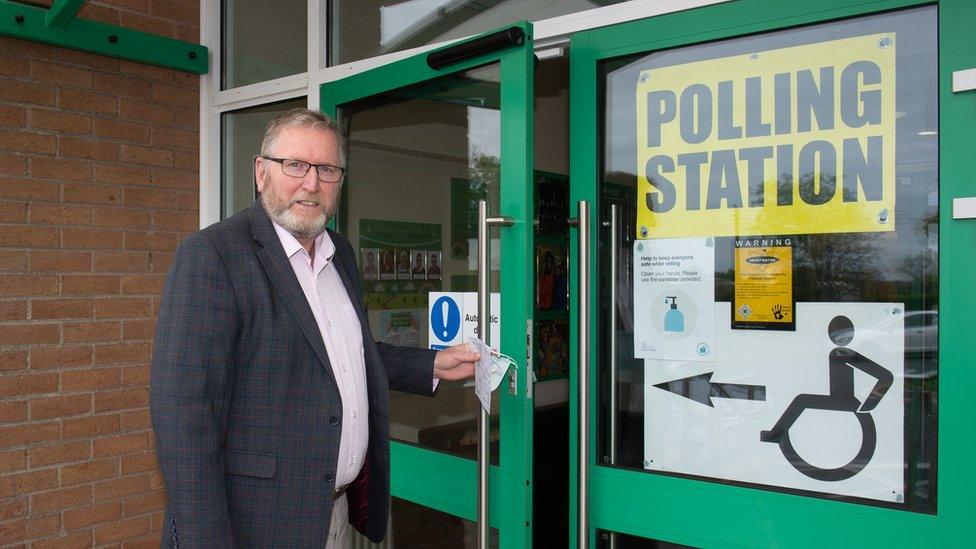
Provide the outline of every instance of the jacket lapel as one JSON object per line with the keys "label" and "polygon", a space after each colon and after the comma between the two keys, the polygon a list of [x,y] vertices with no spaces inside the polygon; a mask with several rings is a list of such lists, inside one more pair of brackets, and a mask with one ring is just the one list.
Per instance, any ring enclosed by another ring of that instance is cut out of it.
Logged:
{"label": "jacket lapel", "polygon": [[276,292],[300,327],[305,337],[319,359],[329,377],[335,384],[335,380],[322,337],[309,304],[270,220],[259,199],[252,204],[249,214],[254,239],[263,246],[257,252],[257,256],[267,273]]}

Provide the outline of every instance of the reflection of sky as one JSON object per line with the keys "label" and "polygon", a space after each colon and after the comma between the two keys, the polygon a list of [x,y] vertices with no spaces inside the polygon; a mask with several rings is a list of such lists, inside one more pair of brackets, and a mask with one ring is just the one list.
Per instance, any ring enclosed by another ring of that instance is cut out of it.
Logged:
{"label": "reflection of sky", "polygon": [[434,16],[440,8],[457,1],[455,0],[411,0],[392,5],[380,7],[381,23],[381,45],[385,45],[394,40],[400,38],[400,34],[411,28],[419,21]]}
{"label": "reflection of sky", "polygon": [[[912,10],[795,29],[654,53],[641,57],[607,61],[604,166],[604,174],[616,172],[628,174],[636,181],[637,160],[635,138],[635,87],[639,73],[644,69],[679,65],[707,59],[727,57],[805,44],[824,42],[848,37],[887,32],[896,33],[896,178],[897,232],[877,237],[878,252],[874,257],[876,269],[886,279],[897,279],[905,276],[894,272],[897,263],[929,246],[935,247],[922,220],[938,210],[938,135],[918,135],[938,129],[937,54],[935,9],[922,8]],[[716,264],[718,271],[732,266]]]}
{"label": "reflection of sky", "polygon": [[479,154],[500,157],[500,110],[476,107],[468,107],[468,157],[473,158]]}

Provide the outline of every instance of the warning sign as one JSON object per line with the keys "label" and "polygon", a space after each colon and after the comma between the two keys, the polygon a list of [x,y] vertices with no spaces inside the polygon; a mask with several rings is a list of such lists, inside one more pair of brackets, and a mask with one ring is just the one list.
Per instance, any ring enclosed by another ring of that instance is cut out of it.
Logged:
{"label": "warning sign", "polygon": [[[797,303],[796,332],[733,331],[727,319],[716,332],[718,360],[713,363],[645,359],[644,464],[647,469],[892,502],[904,502],[904,309],[900,303]],[[715,303],[715,318],[730,319],[730,303]]]}
{"label": "warning sign", "polygon": [[734,294],[732,328],[791,330],[795,327],[794,317],[792,237],[747,237],[734,239]]}
{"label": "warning sign", "polygon": [[637,201],[637,239],[752,234],[796,234],[893,231],[895,222],[895,33],[885,33],[772,50],[641,71],[636,86],[638,200]]}

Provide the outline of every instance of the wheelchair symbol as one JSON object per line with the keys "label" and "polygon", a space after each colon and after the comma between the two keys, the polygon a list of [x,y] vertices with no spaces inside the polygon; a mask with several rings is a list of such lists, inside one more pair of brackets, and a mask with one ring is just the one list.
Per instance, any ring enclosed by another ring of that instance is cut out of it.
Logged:
{"label": "wheelchair symbol", "polygon": [[[796,396],[773,427],[760,433],[760,440],[764,442],[777,443],[788,462],[801,473],[813,479],[824,481],[841,481],[852,477],[860,472],[870,461],[873,456],[877,442],[876,426],[870,412],[878,405],[893,383],[893,373],[846,346],[854,339],[854,325],[846,316],[837,316],[828,324],[828,336],[837,346],[828,354],[829,395],[801,394]],[[857,419],[862,431],[862,441],[856,456],[846,465],[835,468],[821,468],[808,463],[797,453],[790,440],[789,430],[805,409],[852,412]],[[854,396],[854,371],[855,367],[875,378],[877,382],[863,404]]]}

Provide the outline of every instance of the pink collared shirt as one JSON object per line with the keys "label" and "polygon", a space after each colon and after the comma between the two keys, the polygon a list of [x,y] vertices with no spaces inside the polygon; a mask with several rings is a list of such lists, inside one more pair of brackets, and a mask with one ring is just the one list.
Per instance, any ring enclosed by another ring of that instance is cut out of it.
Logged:
{"label": "pink collared shirt", "polygon": [[363,464],[368,444],[368,406],[361,324],[332,259],[335,253],[335,246],[328,233],[324,232],[314,239],[314,262],[296,238],[278,224],[273,222],[274,227],[311,308],[324,342],[341,398],[343,415],[335,487],[351,483],[358,475]]}

